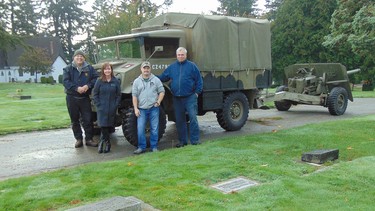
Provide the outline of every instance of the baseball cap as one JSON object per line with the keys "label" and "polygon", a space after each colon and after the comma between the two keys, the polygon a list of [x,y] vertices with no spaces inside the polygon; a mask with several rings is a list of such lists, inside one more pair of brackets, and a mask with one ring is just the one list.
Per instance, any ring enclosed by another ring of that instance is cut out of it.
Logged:
{"label": "baseball cap", "polygon": [[150,62],[146,61],[141,64],[141,68],[147,67],[145,66],[151,67],[151,66]]}

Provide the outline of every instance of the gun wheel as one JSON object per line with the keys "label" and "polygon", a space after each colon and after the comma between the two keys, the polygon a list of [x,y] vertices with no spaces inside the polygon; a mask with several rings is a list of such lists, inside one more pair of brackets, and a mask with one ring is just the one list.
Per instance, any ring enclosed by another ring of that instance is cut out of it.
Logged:
{"label": "gun wheel", "polygon": [[344,114],[346,110],[348,103],[348,94],[345,88],[341,87],[334,87],[331,91],[328,97],[327,103],[329,112],[332,115],[336,115],[336,116]]}
{"label": "gun wheel", "polygon": [[[124,136],[130,144],[137,147],[138,145],[137,124],[137,118],[134,113],[134,108],[130,108],[126,110],[123,120],[122,128]],[[158,107],[160,108],[159,113],[159,132],[158,137],[159,135],[159,142],[161,138],[162,138],[165,132],[166,126],[166,117],[164,109],[162,107]],[[148,122],[146,128],[145,132],[146,132],[147,147],[150,147],[150,143],[149,139],[150,135],[150,129],[149,124]]]}
{"label": "gun wheel", "polygon": [[223,109],[217,112],[216,116],[218,122],[222,128],[228,131],[234,131],[238,130],[242,128],[246,122],[248,117],[249,107],[247,98],[243,93],[239,92],[235,92],[230,94],[225,97],[223,105]]}
{"label": "gun wheel", "polygon": [[[280,101],[275,101],[274,104],[277,110],[280,111],[288,111],[290,108],[292,104],[291,103],[291,102],[284,100]],[[279,86],[278,88],[277,86],[276,93],[278,92],[285,91],[287,87],[285,86]]]}

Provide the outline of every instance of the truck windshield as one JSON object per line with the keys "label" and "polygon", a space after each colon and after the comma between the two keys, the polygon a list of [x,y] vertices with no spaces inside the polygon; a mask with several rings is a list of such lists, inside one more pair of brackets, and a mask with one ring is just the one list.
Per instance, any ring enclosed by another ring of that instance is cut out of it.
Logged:
{"label": "truck windshield", "polygon": [[99,62],[100,61],[103,60],[107,60],[116,58],[116,51],[115,42],[113,41],[109,42],[107,42],[97,43],[97,49],[98,53],[97,53]]}
{"label": "truck windshield", "polygon": [[[97,43],[98,57],[99,61],[106,60],[122,59],[127,58],[141,58],[140,46],[139,41],[135,39],[134,39],[129,40],[111,41]],[[118,55],[117,53],[117,49],[119,50]],[[118,46],[115,45],[117,44]]]}
{"label": "truck windshield", "polygon": [[124,40],[118,42],[119,48],[119,58],[141,58],[140,45],[138,41],[139,40]]}

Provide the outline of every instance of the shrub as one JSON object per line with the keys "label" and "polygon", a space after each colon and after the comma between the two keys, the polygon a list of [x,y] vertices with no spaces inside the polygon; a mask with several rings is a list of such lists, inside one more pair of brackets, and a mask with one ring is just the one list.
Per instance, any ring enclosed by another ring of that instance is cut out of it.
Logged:
{"label": "shrub", "polygon": [[54,80],[55,81],[53,77],[54,76],[49,76],[47,80],[48,83],[50,84],[54,84]]}
{"label": "shrub", "polygon": [[40,78],[41,82],[41,83],[45,84],[43,83],[47,83],[47,78],[43,76],[43,77]]}
{"label": "shrub", "polygon": [[59,75],[58,77],[58,81],[61,85],[63,82],[63,75]]}

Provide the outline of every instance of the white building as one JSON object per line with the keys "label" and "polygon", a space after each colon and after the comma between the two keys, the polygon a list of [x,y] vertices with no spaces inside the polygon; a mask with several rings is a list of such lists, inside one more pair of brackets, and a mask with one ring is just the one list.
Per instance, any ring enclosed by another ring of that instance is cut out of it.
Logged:
{"label": "white building", "polygon": [[[63,75],[63,69],[67,64],[64,58],[64,54],[62,48],[59,38],[51,37],[36,37],[25,40],[25,43],[33,47],[38,47],[46,49],[51,56],[53,63],[51,69],[53,70],[48,75],[40,74],[36,75],[32,73],[26,73],[19,71],[18,62],[18,58],[22,55],[24,51],[24,47],[19,47],[7,51],[7,56],[6,61],[0,61],[0,79],[0,83],[17,82],[40,82],[42,76],[47,78],[51,76],[53,77],[54,81],[58,82],[59,75]],[[0,60],[4,59],[0,57]]]}

